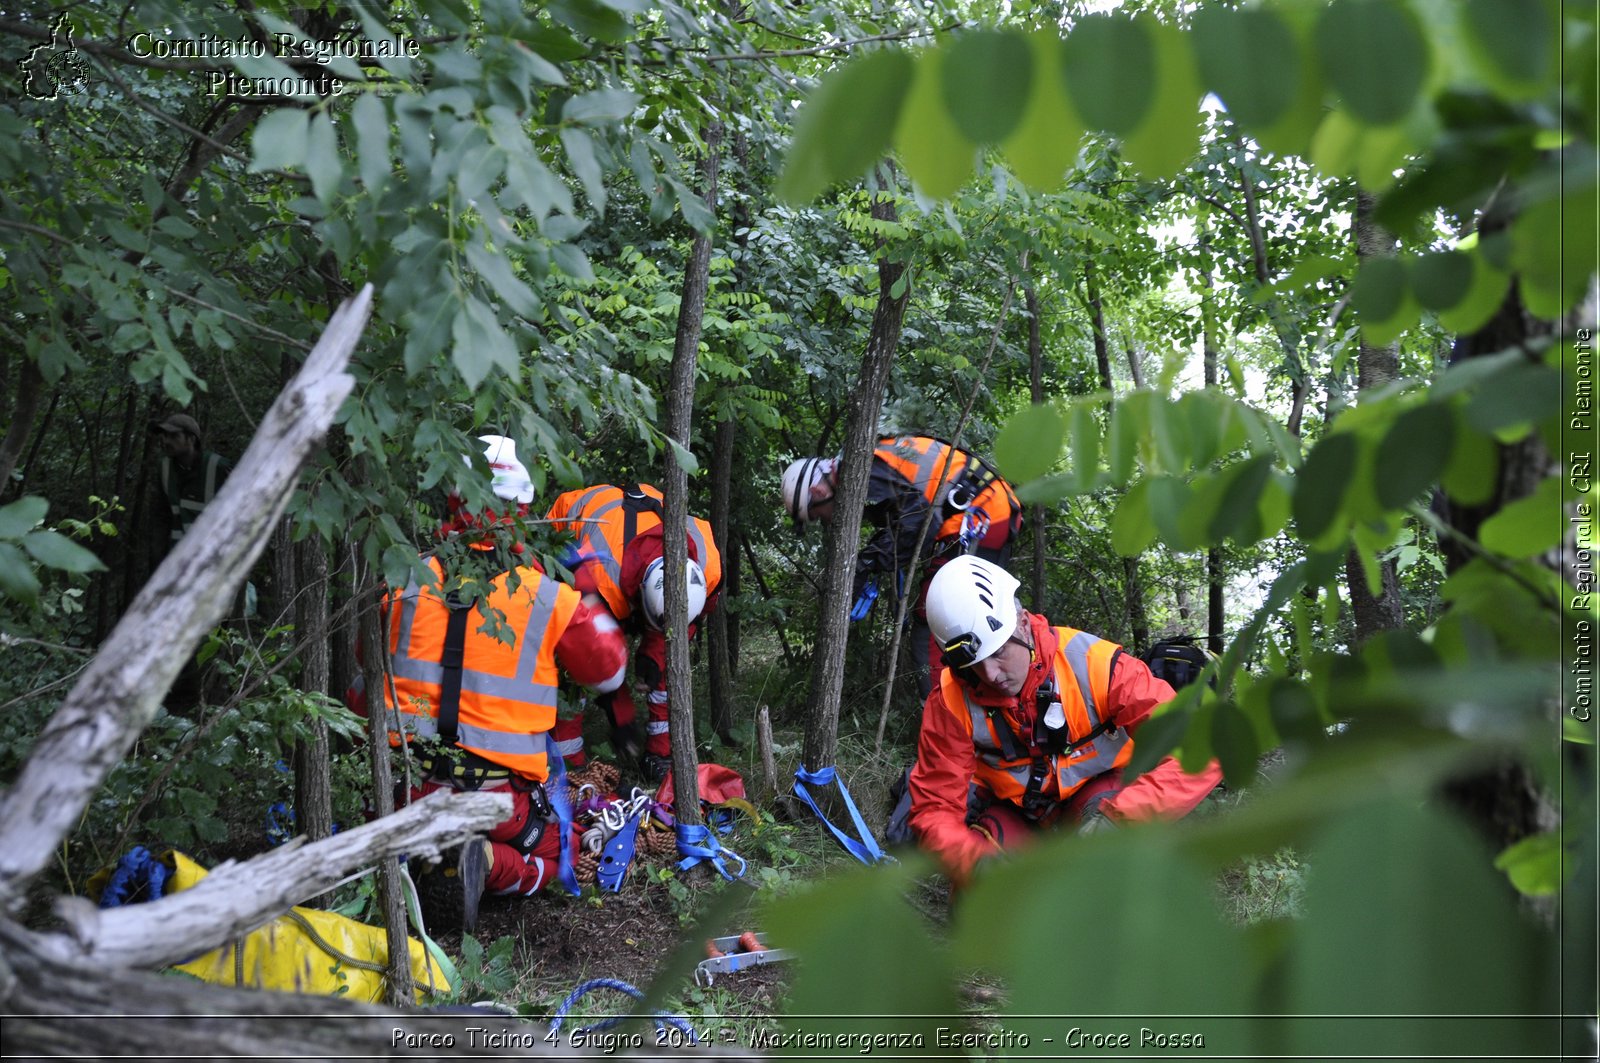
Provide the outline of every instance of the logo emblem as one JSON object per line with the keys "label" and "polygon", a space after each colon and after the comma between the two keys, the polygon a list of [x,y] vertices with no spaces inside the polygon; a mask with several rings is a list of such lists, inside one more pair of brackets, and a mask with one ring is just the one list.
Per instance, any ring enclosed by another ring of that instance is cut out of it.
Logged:
{"label": "logo emblem", "polygon": [[86,63],[72,40],[69,14],[63,13],[55,22],[50,40],[34,47],[18,67],[26,76],[24,90],[29,97],[43,101],[58,100],[61,96],[84,91],[87,87],[89,71]]}

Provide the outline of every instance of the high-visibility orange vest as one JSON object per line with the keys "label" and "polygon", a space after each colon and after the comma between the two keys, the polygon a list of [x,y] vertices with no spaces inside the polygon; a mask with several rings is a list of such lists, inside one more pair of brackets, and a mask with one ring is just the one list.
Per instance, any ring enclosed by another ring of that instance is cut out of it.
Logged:
{"label": "high-visibility orange vest", "polygon": [[[1018,736],[1006,721],[1001,708],[978,704],[952,670],[946,667],[941,677],[941,695],[946,708],[970,726],[977,757],[973,777],[997,798],[1022,805],[1032,767],[1031,736]],[[1113,655],[1122,647],[1091,634],[1066,627],[1055,628],[1059,642],[1053,672],[1067,723],[1069,743],[1077,743],[1100,727],[1107,705]],[[1098,735],[1078,749],[1059,755],[1045,755],[1049,773],[1039,793],[1062,801],[1093,778],[1129,762],[1135,744],[1125,731],[1117,729]]]}
{"label": "high-visibility orange vest", "polygon": [[[511,645],[482,630],[483,618],[475,611],[467,619],[459,707],[457,746],[541,783],[548,775],[546,734],[555,722],[559,676],[554,650],[582,599],[575,590],[529,566],[514,570],[521,584],[513,592],[507,588],[511,573],[500,573],[493,581],[487,604],[503,613],[505,627],[516,636]],[[385,605],[396,699],[384,691],[392,743],[405,737],[437,737],[444,668],[442,661],[450,609],[435,587],[421,587],[414,575],[405,588],[391,591]],[[429,557],[427,564],[442,583],[441,562]]]}
{"label": "high-visibility orange vest", "polygon": [[[917,436],[898,436],[879,439],[873,455],[914,486],[931,505],[942,505],[953,487],[961,481],[972,459],[969,454],[931,437]],[[1004,525],[1021,509],[1009,485],[997,475],[965,508],[982,510],[992,525]],[[945,519],[934,533],[934,539],[949,538],[961,534],[964,513],[958,512]]]}
{"label": "high-visibility orange vest", "polygon": [[[571,490],[557,497],[546,516],[556,529],[573,532],[578,549],[585,557],[597,559],[596,582],[614,617],[621,619],[631,614],[633,605],[620,586],[622,557],[633,536],[664,523],[659,511],[664,496],[656,487],[646,484],[637,485],[639,494],[628,496],[621,487],[606,484]],[[692,516],[688,521],[688,535],[693,542],[706,579],[708,597],[720,585],[721,563],[709,522]]]}

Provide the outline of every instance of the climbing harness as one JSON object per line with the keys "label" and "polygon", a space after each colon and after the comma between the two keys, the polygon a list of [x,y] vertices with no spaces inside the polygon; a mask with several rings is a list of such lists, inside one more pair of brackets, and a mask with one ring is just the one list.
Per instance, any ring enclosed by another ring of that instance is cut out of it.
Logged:
{"label": "climbing harness", "polygon": [[[642,1000],[645,994],[628,983],[615,979],[600,978],[589,980],[579,984],[559,1005],[552,1017],[549,1032],[552,1038],[559,1034],[561,1027],[572,1008],[583,996],[595,989],[612,989]],[[700,1043],[693,1029],[685,1019],[662,1010],[657,1010],[652,1019],[658,1030],[670,1026],[684,1034],[692,1046]],[[632,1016],[622,1015],[609,1018],[577,1029],[573,1033],[585,1033],[603,1030],[616,1026]]]}
{"label": "climbing harness", "polygon": [[[814,812],[824,825],[852,856],[869,865],[885,861],[894,862],[894,858],[884,852],[865,823],[842,778],[837,777],[835,768],[830,766],[811,773],[802,765],[796,769],[793,794]],[[827,818],[809,792],[807,786],[824,786],[835,782],[856,832],[854,837],[847,834]]]}

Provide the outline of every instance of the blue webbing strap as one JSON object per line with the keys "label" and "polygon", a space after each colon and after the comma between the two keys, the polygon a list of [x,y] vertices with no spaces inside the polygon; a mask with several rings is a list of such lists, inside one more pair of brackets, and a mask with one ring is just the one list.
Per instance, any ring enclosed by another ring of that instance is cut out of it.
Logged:
{"label": "blue webbing strap", "polygon": [[569,799],[564,759],[549,731],[545,732],[547,761],[550,765],[545,786],[546,796],[557,816],[560,837],[558,881],[573,897],[581,894],[581,888],[577,882],[571,843],[574,814]]}
{"label": "blue webbing strap", "polygon": [[[561,1003],[552,1017],[549,1028],[549,1035],[553,1038],[558,1034],[573,1006],[587,993],[598,988],[613,989],[627,994],[637,999],[643,999],[645,994],[628,983],[616,979],[600,978],[580,983]],[[671,1025],[687,1036],[690,1045],[697,1045],[701,1043],[690,1024],[681,1017],[672,1015],[663,1010],[658,1010],[652,1019],[658,1029],[666,1025]],[[577,1033],[605,1030],[621,1023],[632,1016],[619,1015],[577,1029]]]}
{"label": "blue webbing strap", "polygon": [[[796,769],[794,791],[796,797],[812,810],[825,826],[850,854],[865,864],[895,860],[883,851],[866,825],[842,779],[837,778],[835,768],[831,766],[812,773],[802,765]],[[807,785],[824,786],[835,782],[856,831],[857,837],[850,837],[826,817],[808,791]]]}
{"label": "blue webbing strap", "polygon": [[[679,853],[686,857],[677,864],[678,870],[686,870],[703,861],[710,863],[725,880],[732,881],[743,877],[746,871],[746,862],[737,854],[720,846],[713,832],[704,825],[689,826],[678,822],[674,827]],[[738,871],[732,874],[724,863],[728,858],[738,862]]]}

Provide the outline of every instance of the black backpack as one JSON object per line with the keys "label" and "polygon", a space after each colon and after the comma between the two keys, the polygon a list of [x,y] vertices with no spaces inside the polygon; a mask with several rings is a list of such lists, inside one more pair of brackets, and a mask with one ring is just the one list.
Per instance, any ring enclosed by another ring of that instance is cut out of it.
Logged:
{"label": "black backpack", "polygon": [[1196,636],[1177,636],[1154,643],[1141,657],[1156,677],[1164,680],[1176,690],[1195,682],[1212,658],[1207,650],[1198,644]]}

